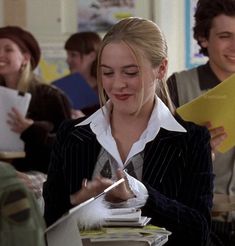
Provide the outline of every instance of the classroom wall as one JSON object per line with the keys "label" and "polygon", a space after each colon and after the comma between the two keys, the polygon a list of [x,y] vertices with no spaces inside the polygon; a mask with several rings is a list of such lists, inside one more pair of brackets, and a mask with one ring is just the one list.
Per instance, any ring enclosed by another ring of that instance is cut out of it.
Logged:
{"label": "classroom wall", "polygon": [[[41,65],[42,70],[46,68],[52,71],[51,73],[43,74],[47,78],[48,82],[50,81],[60,74],[64,74],[68,73],[65,62],[63,62],[65,58],[65,53],[63,49],[64,41],[68,38],[70,34],[77,31],[77,10],[79,6],[79,0],[0,0],[0,26],[7,24],[18,23],[33,33],[39,41],[43,51],[45,58]],[[184,54],[185,50],[184,33],[184,0],[136,0],[136,15],[140,17],[151,19],[157,23],[163,31],[167,39],[169,51],[169,67],[168,74],[170,75],[172,72],[181,70],[185,68],[185,63]],[[58,62],[57,67],[53,66],[53,62],[57,62]]]}

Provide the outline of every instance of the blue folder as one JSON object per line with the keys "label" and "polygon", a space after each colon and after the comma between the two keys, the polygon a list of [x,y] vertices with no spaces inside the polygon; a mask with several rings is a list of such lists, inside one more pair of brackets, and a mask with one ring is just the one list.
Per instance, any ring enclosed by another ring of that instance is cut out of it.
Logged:
{"label": "blue folder", "polygon": [[53,85],[59,88],[64,91],[67,96],[70,100],[74,109],[81,109],[93,106],[99,104],[99,101],[97,93],[90,86],[82,76],[78,73],[74,73],[54,81],[52,84]]}

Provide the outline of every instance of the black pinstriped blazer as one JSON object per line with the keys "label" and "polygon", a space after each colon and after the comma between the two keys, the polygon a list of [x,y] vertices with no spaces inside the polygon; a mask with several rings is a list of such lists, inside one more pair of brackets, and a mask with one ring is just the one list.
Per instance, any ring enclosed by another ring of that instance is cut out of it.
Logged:
{"label": "black pinstriped blazer", "polygon": [[[151,223],[166,228],[172,232],[167,245],[204,245],[210,229],[210,210],[212,206],[213,184],[213,178],[211,158],[211,151],[209,141],[210,137],[206,128],[197,126],[195,124],[176,119],[187,129],[187,133],[170,131],[161,128],[155,139],[147,144],[144,151],[144,157],[142,181],[145,185],[149,193],[149,197],[146,204],[143,208],[143,214],[153,218]],[[52,153],[47,182],[45,184],[43,193],[45,201],[45,218],[48,225],[52,223],[70,208],[69,195],[80,189],[83,178],[91,179],[97,157],[101,147],[97,141],[95,136],[88,125],[76,127],[73,126],[78,123],[77,119],[72,121],[66,121],[61,127],[57,135],[57,139]]]}

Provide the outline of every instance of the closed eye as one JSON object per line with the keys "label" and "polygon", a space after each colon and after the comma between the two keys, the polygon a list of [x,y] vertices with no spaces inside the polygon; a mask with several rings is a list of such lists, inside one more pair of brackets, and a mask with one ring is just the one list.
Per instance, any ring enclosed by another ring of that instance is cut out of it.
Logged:
{"label": "closed eye", "polygon": [[133,77],[139,74],[139,71],[135,72],[125,72],[126,75]]}
{"label": "closed eye", "polygon": [[103,72],[102,74],[105,76],[113,75],[115,73],[111,72]]}

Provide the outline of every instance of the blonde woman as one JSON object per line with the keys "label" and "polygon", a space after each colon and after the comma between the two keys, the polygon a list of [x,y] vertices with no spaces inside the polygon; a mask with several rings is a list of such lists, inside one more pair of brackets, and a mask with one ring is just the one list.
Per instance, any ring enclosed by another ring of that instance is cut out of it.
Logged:
{"label": "blonde woman", "polygon": [[[21,159],[15,159],[12,163],[18,171],[22,171],[24,173],[18,173],[21,178],[26,182],[29,187],[38,191],[37,182],[31,183],[32,179],[24,172],[33,171],[38,171],[46,175],[48,168],[51,148],[55,134],[61,122],[66,119],[70,118],[70,105],[63,93],[51,86],[44,84],[42,80],[34,74],[34,70],[37,66],[39,62],[41,53],[39,45],[37,41],[31,33],[17,26],[9,26],[0,28],[0,86],[3,86],[21,91],[31,93],[32,97],[26,117],[23,117],[15,107],[9,113],[8,124],[12,131],[19,133],[21,138],[25,144],[26,157]],[[45,180],[45,175],[41,175],[37,181],[40,183]]]}
{"label": "blonde woman", "polygon": [[45,206],[45,217],[48,224],[52,223],[73,206],[97,194],[115,180],[125,176],[126,181],[104,198],[110,202],[130,206],[141,206],[143,214],[152,218],[151,223],[166,228],[172,232],[167,245],[205,245],[210,228],[210,212],[212,203],[213,185],[213,179],[211,159],[210,136],[206,128],[182,120],[174,116],[174,110],[168,95],[165,80],[167,69],[167,47],[165,39],[161,31],[156,24],[148,20],[139,18],[127,18],[114,25],[103,38],[98,57],[98,84],[102,108],[86,119],[66,122],[59,131],[52,155],[51,163],[44,192]]}

